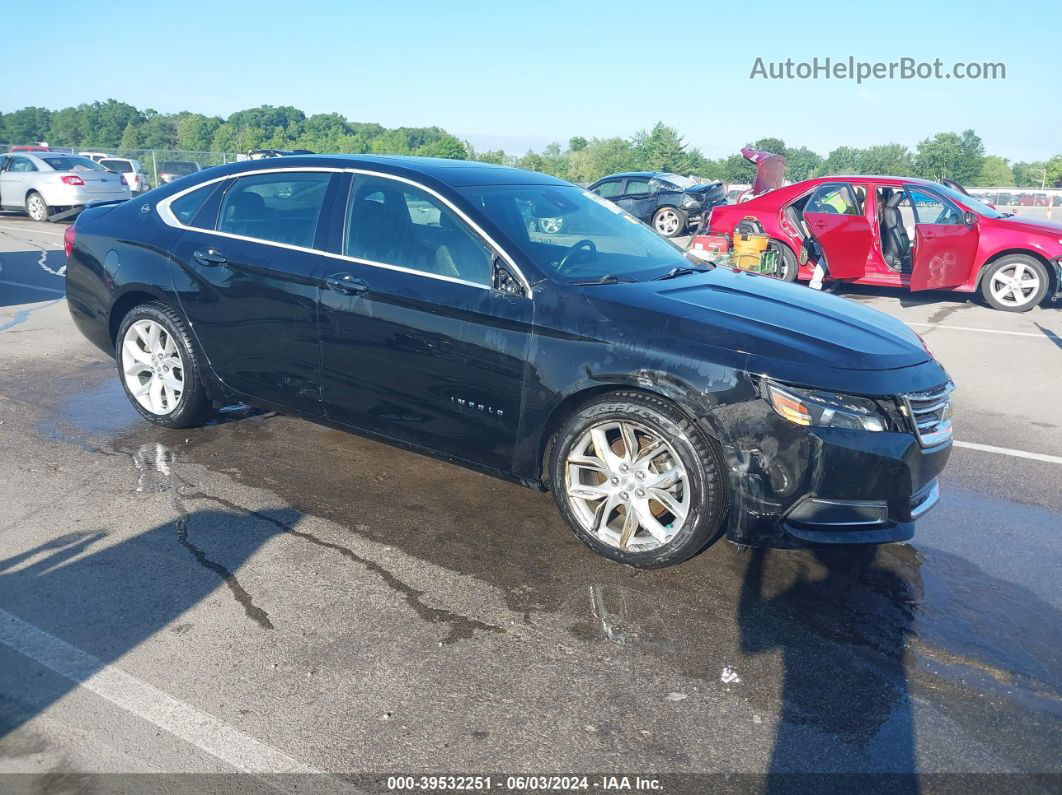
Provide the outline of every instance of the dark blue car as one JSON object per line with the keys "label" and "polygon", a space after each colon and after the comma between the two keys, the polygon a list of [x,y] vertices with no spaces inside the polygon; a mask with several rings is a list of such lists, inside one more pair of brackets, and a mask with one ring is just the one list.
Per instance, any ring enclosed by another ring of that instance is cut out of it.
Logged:
{"label": "dark blue car", "polygon": [[721,182],[700,183],[680,175],[663,172],[642,171],[618,173],[603,178],[590,185],[588,190],[615,203],[640,220],[650,225],[661,235],[669,238],[685,235],[692,228],[696,228],[714,206],[727,203],[726,192]]}

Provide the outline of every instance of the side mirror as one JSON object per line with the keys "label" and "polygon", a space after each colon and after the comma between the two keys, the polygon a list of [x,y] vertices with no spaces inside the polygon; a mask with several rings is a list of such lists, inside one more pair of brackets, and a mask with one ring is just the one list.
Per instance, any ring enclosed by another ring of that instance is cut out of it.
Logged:
{"label": "side mirror", "polygon": [[967,226],[972,226],[976,224],[977,220],[977,216],[971,211],[967,210],[964,214],[964,221]]}
{"label": "side mirror", "polygon": [[518,280],[501,258],[500,256],[495,255],[492,260],[492,289],[503,294],[526,297],[526,292]]}

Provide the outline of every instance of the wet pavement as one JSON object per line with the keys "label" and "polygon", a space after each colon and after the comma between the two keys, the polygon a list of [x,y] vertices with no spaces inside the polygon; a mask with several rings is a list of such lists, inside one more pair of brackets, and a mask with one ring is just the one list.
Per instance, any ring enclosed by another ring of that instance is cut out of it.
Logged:
{"label": "wet pavement", "polygon": [[[203,428],[175,431],[146,425],[124,399],[111,362],[77,335],[62,303],[6,306],[0,320],[36,308],[0,336],[0,771],[228,771],[231,748],[183,739],[173,720],[186,707],[315,770],[338,773],[437,772],[755,773],[764,771],[1058,773],[1062,709],[1061,464],[958,447],[942,480],[943,499],[908,545],[822,552],[748,552],[723,542],[677,568],[642,573],[590,554],[561,523],[549,496],[293,418],[234,406]],[[862,292],[852,296],[913,322],[959,383],[958,438],[1062,457],[1062,438],[1053,412],[1062,376],[1062,310],[1046,309],[1018,318],[965,303],[904,302],[886,294]],[[106,688],[116,670],[184,706],[165,713],[129,704]],[[61,676],[38,632],[87,654],[82,676]]]}

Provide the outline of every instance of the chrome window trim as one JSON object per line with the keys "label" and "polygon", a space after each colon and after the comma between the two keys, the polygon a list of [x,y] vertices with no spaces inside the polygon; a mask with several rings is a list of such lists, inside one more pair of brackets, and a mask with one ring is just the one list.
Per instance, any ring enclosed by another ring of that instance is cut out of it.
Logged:
{"label": "chrome window trim", "polygon": [[155,208],[161,220],[168,226],[188,231],[195,231],[227,238],[268,245],[355,263],[483,289],[491,290],[492,286],[403,266],[357,258],[313,248],[277,242],[183,224],[174,215],[170,206],[174,201],[187,194],[210,185],[232,179],[263,174],[294,172],[321,172],[358,174],[388,179],[414,186],[439,200],[467,224],[493,250],[499,253],[517,277],[528,299],[532,298],[530,284],[519,267],[506,250],[499,245],[477,224],[443,195],[429,187],[409,178],[368,169],[345,167],[304,166],[268,168],[223,175],[201,182],[177,192],[156,203]]}

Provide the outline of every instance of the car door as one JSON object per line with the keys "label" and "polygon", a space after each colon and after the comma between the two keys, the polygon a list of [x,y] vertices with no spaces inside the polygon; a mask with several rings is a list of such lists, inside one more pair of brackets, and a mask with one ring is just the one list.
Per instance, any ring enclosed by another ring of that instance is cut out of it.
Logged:
{"label": "car door", "polygon": [[603,180],[593,188],[592,192],[611,201],[616,201],[623,193],[624,180],[621,178]]}
{"label": "car door", "polygon": [[867,263],[874,237],[872,229],[863,212],[863,208],[849,183],[827,183],[819,186],[809,199],[803,214],[812,238],[817,241],[825,256],[831,277],[842,279],[855,279],[864,276]]}
{"label": "car door", "polygon": [[631,177],[626,179],[623,194],[615,200],[617,204],[636,217],[647,222],[651,219],[657,204],[657,198],[652,192],[650,178],[646,177]]}
{"label": "car door", "polygon": [[320,413],[318,302],[322,259],[318,231],[326,235],[326,226],[317,223],[332,195],[328,192],[337,172],[326,170],[288,170],[242,176],[180,195],[166,209],[186,230],[172,251],[183,272],[183,278],[175,278],[179,299],[213,371],[230,387],[258,402],[265,401],[312,413]]}
{"label": "car door", "polygon": [[29,157],[18,155],[9,155],[3,180],[3,204],[9,207],[21,209],[25,206],[25,199],[38,168]]}
{"label": "car door", "polygon": [[385,436],[503,471],[510,470],[518,426],[530,330],[532,303],[529,298],[491,289],[494,250],[452,206],[425,188],[382,175],[356,174],[351,182],[341,245],[344,259],[332,262],[321,301],[323,401],[327,417]]}
{"label": "car door", "polygon": [[907,190],[915,215],[915,229],[912,258],[911,290],[947,289],[967,282],[975,257],[979,240],[979,229],[975,216],[971,214],[972,223],[967,223],[966,213],[950,200],[924,188],[908,185]]}

